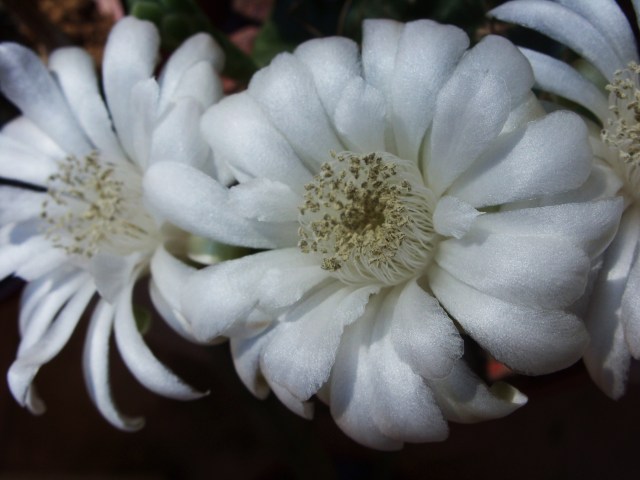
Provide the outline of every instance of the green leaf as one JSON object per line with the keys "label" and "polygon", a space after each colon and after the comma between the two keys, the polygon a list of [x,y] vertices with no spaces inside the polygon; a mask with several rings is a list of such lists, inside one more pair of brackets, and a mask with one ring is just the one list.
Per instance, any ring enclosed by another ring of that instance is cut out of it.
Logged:
{"label": "green leaf", "polygon": [[150,328],[152,321],[152,316],[149,310],[139,305],[133,304],[133,312],[136,326],[141,335],[145,335]]}
{"label": "green leaf", "polygon": [[294,42],[288,42],[282,38],[280,31],[273,21],[269,20],[262,27],[255,40],[252,53],[252,57],[256,64],[261,67],[266,65],[279,53],[287,51],[293,51],[296,45]]}

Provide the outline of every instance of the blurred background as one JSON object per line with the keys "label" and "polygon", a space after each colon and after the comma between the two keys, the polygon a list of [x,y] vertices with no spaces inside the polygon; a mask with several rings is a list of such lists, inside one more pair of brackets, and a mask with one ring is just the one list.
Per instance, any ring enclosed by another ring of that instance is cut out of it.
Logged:
{"label": "blurred background", "polygon": [[[487,380],[506,379],[529,397],[529,404],[505,419],[474,425],[452,425],[449,440],[434,444],[408,445],[400,452],[386,453],[365,449],[349,439],[335,426],[327,407],[317,402],[314,421],[301,420],[271,397],[264,401],[257,400],[242,386],[234,371],[227,345],[200,347],[191,345],[173,333],[161,320],[155,319],[145,339],[158,357],[192,385],[211,393],[199,401],[185,403],[164,399],[148,392],[132,378],[113,347],[111,354],[111,379],[116,402],[126,414],[146,416],[147,424],[139,433],[122,433],[104,421],[88,398],[82,378],[81,361],[86,322],[81,322],[69,343],[55,359],[41,369],[36,380],[49,411],[37,418],[16,404],[4,381],[0,381],[0,479],[188,479],[211,478],[261,479],[306,479],[521,478],[636,478],[640,428],[640,369],[634,364],[628,393],[619,402],[608,399],[592,384],[581,363],[555,375],[533,378],[513,375],[469,346],[476,368]],[[99,64],[108,31],[115,20],[127,12],[153,20],[161,30],[165,55],[189,35],[202,30],[212,32],[227,50],[225,88],[229,93],[243,88],[255,69],[267,64],[274,55],[312,37],[339,34],[359,39],[362,18],[383,17],[400,19],[431,18],[463,27],[474,41],[491,32],[503,33],[522,43],[571,59],[573,53],[534,33],[486,21],[483,14],[501,1],[461,0],[229,0],[222,1],[166,0],[126,1],[112,0],[1,0],[0,5],[0,41],[19,41],[35,49],[44,59],[54,47],[77,44],[89,50]],[[12,278],[0,282],[0,372],[6,372],[14,359],[19,339],[17,321],[21,283]],[[10,104],[0,100],[0,124],[18,114]],[[627,14],[632,14],[628,1],[621,3]],[[138,294],[141,302],[146,301],[143,287]]]}

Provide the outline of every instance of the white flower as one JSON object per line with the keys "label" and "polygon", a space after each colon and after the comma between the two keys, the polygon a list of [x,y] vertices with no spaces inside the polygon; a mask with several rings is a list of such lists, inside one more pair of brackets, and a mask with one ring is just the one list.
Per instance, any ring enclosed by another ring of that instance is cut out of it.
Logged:
{"label": "white flower", "polygon": [[[534,80],[528,62],[507,40],[491,36],[467,52],[469,40],[460,29],[424,20],[405,24],[382,20],[365,22],[362,53],[350,39],[332,38],[304,42],[293,54],[283,54],[254,76],[247,91],[224,99],[205,114],[201,125],[217,159],[227,163],[240,185],[227,189],[194,168],[169,162],[153,165],[145,179],[145,191],[167,218],[188,231],[228,243],[268,250],[197,271],[184,287],[181,310],[201,339],[229,336],[236,368],[245,385],[260,398],[271,389],[290,409],[306,417],[311,416],[313,394],[329,404],[337,424],[358,442],[381,449],[399,448],[403,442],[442,440],[448,434],[446,419],[467,422],[504,416],[525,403],[525,396],[502,383],[489,389],[463,362],[462,330],[504,363],[522,373],[541,374],[564,368],[579,359],[588,340],[582,321],[565,309],[583,294],[592,258],[604,250],[617,226],[622,204],[616,200],[564,203],[560,196],[581,186],[590,174],[592,159],[584,123],[575,113],[559,112],[546,116],[530,90]],[[532,208],[528,203],[544,198],[549,206]]]}
{"label": "white flower", "polygon": [[[187,234],[163,223],[148,212],[142,194],[142,178],[153,160],[185,161],[195,168],[211,167],[211,151],[200,136],[198,126],[202,112],[222,95],[218,73],[223,59],[221,51],[208,35],[195,35],[173,54],[157,81],[153,78],[160,38],[152,24],[127,17],[115,26],[107,43],[102,71],[106,102],[102,99],[91,59],[84,50],[69,47],[52,53],[48,70],[33,52],[17,44],[0,44],[0,89],[22,112],[22,116],[8,124],[0,134],[0,177],[22,183],[0,186],[0,279],[12,273],[28,281],[22,299],[20,318],[21,340],[17,356],[8,373],[9,386],[17,401],[37,414],[45,410],[32,382],[39,368],[62,350],[84,311],[93,310],[87,336],[83,364],[88,389],[101,414],[114,425],[126,429],[140,428],[142,419],[122,416],[111,401],[108,377],[108,350],[112,330],[123,359],[136,378],[150,390],[173,398],[188,399],[202,395],[181,381],[156,359],[144,342],[133,317],[132,292],[137,280],[152,270],[151,295],[157,308],[177,331],[188,337],[188,328],[171,313],[178,282],[190,269],[167,252],[162,245],[180,240]],[[94,308],[89,306],[97,291],[99,296]]]}
{"label": "white flower", "polygon": [[640,238],[640,137],[639,110],[637,101],[640,96],[638,57],[635,38],[626,17],[615,2],[606,0],[597,2],[575,0],[554,2],[526,0],[506,3],[489,13],[494,17],[533,28],[565,44],[590,62],[609,81],[608,92],[598,87],[569,65],[538,52],[522,49],[532,65],[537,84],[542,89],[567,98],[590,110],[599,120],[604,129],[601,135],[594,135],[593,147],[597,157],[608,166],[609,174],[592,184],[591,197],[615,194],[616,190],[624,197],[625,209],[618,234],[603,258],[601,268],[596,279],[585,320],[591,336],[591,341],[583,359],[595,383],[609,396],[617,398],[624,394],[631,357],[640,358],[640,263],[636,252]]}

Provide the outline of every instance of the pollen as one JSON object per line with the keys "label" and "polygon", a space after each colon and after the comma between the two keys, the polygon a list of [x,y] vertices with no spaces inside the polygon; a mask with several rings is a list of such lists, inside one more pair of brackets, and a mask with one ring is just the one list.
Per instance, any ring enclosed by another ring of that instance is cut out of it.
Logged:
{"label": "pollen", "polygon": [[602,138],[605,144],[617,150],[619,160],[618,165],[613,165],[622,175],[631,189],[631,193],[635,196],[639,195],[638,187],[640,187],[640,89],[640,65],[632,61],[628,67],[615,73],[613,81],[606,88],[610,93],[610,117],[607,122],[607,126],[602,130]]}
{"label": "pollen", "polygon": [[435,235],[431,219],[432,203],[430,191],[422,185],[420,173],[414,165],[386,153],[372,153],[361,155],[349,152],[338,154],[332,153],[333,160],[322,165],[319,173],[305,187],[304,203],[300,208],[299,248],[305,253],[316,253],[322,256],[321,267],[350,283],[377,281],[387,284],[396,284],[421,271],[428,262],[433,245]]}
{"label": "pollen", "polygon": [[42,206],[41,216],[48,225],[45,234],[55,247],[63,249],[69,254],[90,258],[101,250],[127,254],[135,251],[150,238],[155,229],[153,221],[142,206],[140,174],[131,166],[124,166],[101,161],[97,153],[93,153],[81,159],[71,155],[59,163],[58,171],[47,179],[48,195]]}

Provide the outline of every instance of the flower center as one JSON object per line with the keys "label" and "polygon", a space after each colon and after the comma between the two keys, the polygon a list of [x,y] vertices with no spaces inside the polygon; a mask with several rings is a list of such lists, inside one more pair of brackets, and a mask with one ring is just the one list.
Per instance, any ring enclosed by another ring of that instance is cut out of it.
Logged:
{"label": "flower center", "polygon": [[389,285],[396,284],[421,273],[430,260],[436,236],[432,223],[433,195],[423,184],[421,174],[415,165],[387,153],[371,153],[366,155],[344,152],[340,154],[332,154],[333,160],[322,165],[320,173],[306,186],[305,203],[300,209],[299,248],[305,253],[317,252],[322,255],[322,267],[347,283],[355,284],[377,282]]}
{"label": "flower center", "polygon": [[93,153],[82,159],[71,156],[60,162],[57,173],[50,176],[47,183],[49,197],[43,202],[41,217],[50,225],[45,233],[55,247],[64,249],[69,254],[83,256],[89,258],[101,251],[125,255],[137,251],[148,249],[150,244],[158,233],[155,223],[142,204],[141,178],[139,173],[132,165],[101,162],[97,153]]}
{"label": "flower center", "polygon": [[625,180],[630,194],[636,198],[640,193],[640,84],[639,80],[640,66],[632,61],[627,68],[617,71],[611,84],[606,87],[610,94],[609,102],[611,115],[607,122],[607,127],[601,132],[604,143],[618,150],[618,163],[614,166]]}

